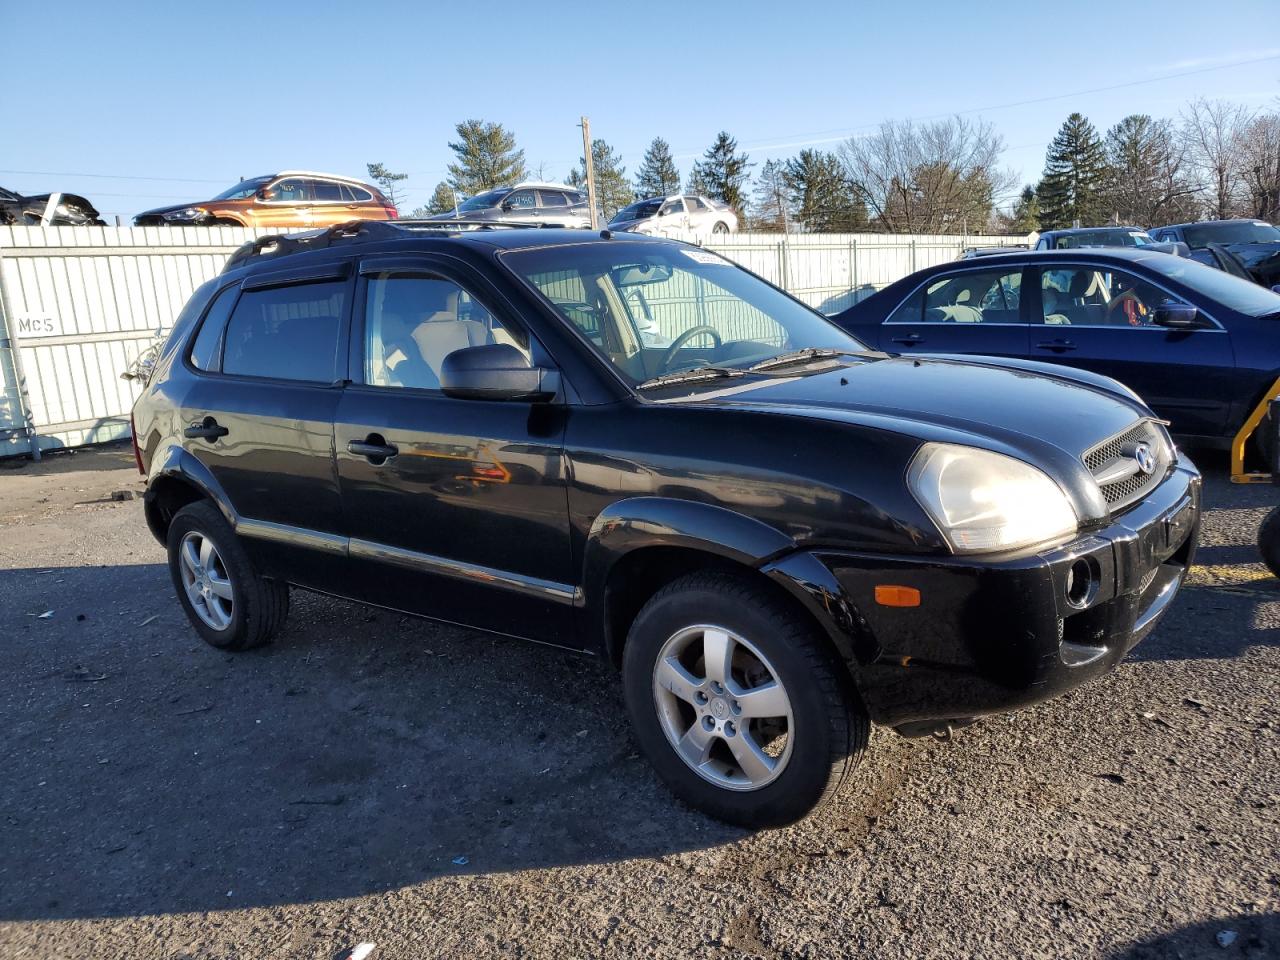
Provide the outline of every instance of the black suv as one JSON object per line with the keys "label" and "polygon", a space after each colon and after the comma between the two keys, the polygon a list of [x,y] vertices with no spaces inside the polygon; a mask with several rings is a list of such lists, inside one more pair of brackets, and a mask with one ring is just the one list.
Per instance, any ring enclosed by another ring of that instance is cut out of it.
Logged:
{"label": "black suv", "polygon": [[483,630],[598,654],[618,668],[638,744],[678,795],[715,816],[748,826],[789,823],[835,795],[859,762],[872,722],[920,735],[1046,699],[1113,668],[1169,607],[1191,562],[1199,525],[1200,479],[1147,406],[1120,384],[1083,371],[1019,361],[873,353],[804,304],[715,254],[676,242],[605,232],[465,227],[427,222],[362,223],[300,239],[266,238],[244,248],[184,308],[134,411],[139,466],[147,476],[146,521],[167,550],[178,597],[195,628],[213,646],[236,651],[264,642],[284,625],[291,584]]}

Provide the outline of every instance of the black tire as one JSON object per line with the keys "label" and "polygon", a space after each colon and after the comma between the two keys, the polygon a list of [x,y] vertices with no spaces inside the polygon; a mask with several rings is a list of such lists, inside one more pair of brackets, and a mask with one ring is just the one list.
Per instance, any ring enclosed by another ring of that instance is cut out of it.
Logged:
{"label": "black tire", "polygon": [[1280,577],[1280,506],[1271,510],[1263,520],[1259,528],[1258,545],[1263,562],[1275,576]]}
{"label": "black tire", "polygon": [[[641,610],[630,629],[623,656],[623,681],[625,698],[637,741],[663,781],[686,803],[721,820],[749,828],[777,827],[795,822],[838,795],[865,753],[870,723],[832,649],[811,623],[769,592],[769,587],[730,573],[709,570],[684,576],[656,593]],[[714,625],[735,633],[764,655],[788,695],[795,727],[788,731],[790,755],[774,779],[753,790],[733,790],[704,778],[677,753],[664,729],[653,688],[657,660],[667,642],[692,625]]]}
{"label": "black tire", "polygon": [[[174,517],[167,534],[168,564],[179,601],[196,631],[210,646],[229,651],[243,651],[265,644],[283,628],[289,609],[289,589],[286,583],[260,577],[233,530],[216,507],[208,501],[199,501],[182,508]],[[222,629],[215,629],[198,614],[184,584],[179,553],[184,539],[193,533],[212,541],[231,585],[232,603],[229,623]]]}
{"label": "black tire", "polygon": [[730,231],[728,225],[722,221],[718,221],[713,227],[712,234],[719,235],[727,235]]}

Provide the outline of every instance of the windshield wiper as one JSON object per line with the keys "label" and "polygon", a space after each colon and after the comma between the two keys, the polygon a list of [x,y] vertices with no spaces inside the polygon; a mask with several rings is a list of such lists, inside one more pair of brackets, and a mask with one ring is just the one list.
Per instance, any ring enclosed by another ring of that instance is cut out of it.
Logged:
{"label": "windshield wiper", "polygon": [[840,356],[866,357],[865,352],[825,348],[811,347],[784,353],[758,362],[746,368],[750,372],[755,372]]}
{"label": "windshield wiper", "polygon": [[703,366],[656,377],[638,384],[636,390],[646,390],[676,384],[729,377],[741,377],[746,372],[740,369],[712,366]]}

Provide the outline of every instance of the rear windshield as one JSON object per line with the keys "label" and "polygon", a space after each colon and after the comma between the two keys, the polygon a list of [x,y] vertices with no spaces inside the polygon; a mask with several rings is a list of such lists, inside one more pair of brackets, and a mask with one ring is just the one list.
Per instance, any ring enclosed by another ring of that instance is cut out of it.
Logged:
{"label": "rear windshield", "polygon": [[1152,238],[1143,231],[1123,229],[1108,229],[1067,234],[1057,237],[1054,244],[1054,249],[1067,249],[1093,247],[1130,247],[1147,245],[1153,242]]}
{"label": "rear windshield", "polygon": [[1280,242],[1280,229],[1270,224],[1258,221],[1242,221],[1225,223],[1196,225],[1184,227],[1184,235],[1189,246],[1195,248],[1202,248],[1211,243],[1231,244],[1238,243]]}
{"label": "rear windshield", "polygon": [[1211,300],[1218,302],[1237,312],[1252,316],[1280,314],[1280,295],[1259,285],[1189,259],[1162,254],[1152,254],[1142,260],[1143,265],[1200,293]]}

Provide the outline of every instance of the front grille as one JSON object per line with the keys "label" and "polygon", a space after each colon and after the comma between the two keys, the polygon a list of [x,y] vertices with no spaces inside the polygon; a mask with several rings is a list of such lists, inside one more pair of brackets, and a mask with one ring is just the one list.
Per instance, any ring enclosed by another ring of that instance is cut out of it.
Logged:
{"label": "front grille", "polygon": [[[1168,470],[1171,460],[1171,448],[1158,426],[1153,421],[1142,421],[1126,431],[1107,440],[1087,452],[1081,460],[1099,482],[1100,489],[1108,505],[1113,512],[1136,501],[1161,482]],[[1132,460],[1130,453],[1138,444],[1146,444],[1155,458],[1155,469],[1150,473],[1138,472],[1106,483],[1102,478],[1115,467]]]}

